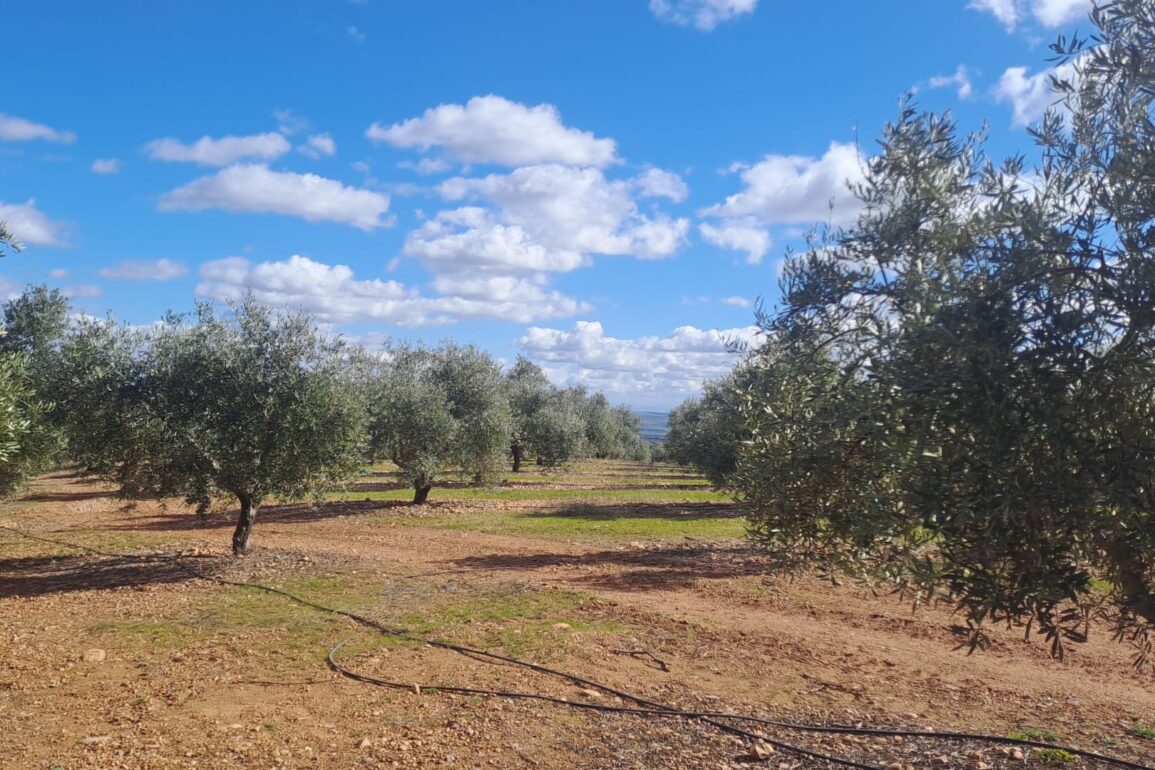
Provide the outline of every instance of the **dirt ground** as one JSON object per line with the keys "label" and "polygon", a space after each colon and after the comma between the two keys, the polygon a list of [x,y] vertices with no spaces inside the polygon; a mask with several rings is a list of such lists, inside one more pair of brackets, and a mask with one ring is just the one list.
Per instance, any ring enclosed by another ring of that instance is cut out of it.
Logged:
{"label": "dirt ground", "polygon": [[[799,723],[1026,735],[1155,766],[1155,741],[1138,733],[1155,726],[1155,675],[1132,668],[1129,649],[1102,627],[1059,664],[1040,640],[1024,641],[1021,631],[995,629],[992,649],[971,656],[957,649],[956,618],[943,609],[912,609],[891,597],[813,580],[767,581],[757,557],[741,542],[682,539],[606,542],[518,537],[422,525],[422,516],[477,509],[493,503],[435,503],[419,507],[387,502],[268,506],[256,526],[252,555],[236,561],[226,553],[232,525],[223,516],[201,523],[179,506],[144,503],[129,507],[90,481],[59,473],[36,481],[25,496],[0,509],[0,525],[130,558],[89,553],[0,531],[0,767],[39,770],[91,768],[658,768],[835,767],[825,761],[749,743],[702,721],[577,709],[538,700],[448,693],[447,686],[527,692],[604,706],[634,705],[609,693],[529,670],[387,636],[282,597],[197,576],[278,587],[428,638],[444,639],[548,665],[647,699],[687,710],[736,713]],[[885,768],[1109,767],[1059,753],[964,741],[811,733],[746,723],[775,740]],[[412,686],[392,690],[345,678],[326,667],[326,651],[348,637],[339,662],[356,672]],[[522,501],[500,505],[542,508],[542,502]]]}

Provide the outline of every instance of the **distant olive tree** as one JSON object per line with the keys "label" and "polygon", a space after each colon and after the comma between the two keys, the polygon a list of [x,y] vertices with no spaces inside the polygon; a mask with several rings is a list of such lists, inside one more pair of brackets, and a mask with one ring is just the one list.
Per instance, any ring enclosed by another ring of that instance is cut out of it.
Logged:
{"label": "distant olive tree", "polygon": [[972,645],[984,644],[983,623],[1022,621],[1043,631],[1059,656],[1066,640],[1084,638],[1091,617],[1108,610],[1143,655],[1152,651],[1147,635],[1155,626],[1155,367],[1155,159],[1155,7],[1147,0],[1098,2],[1091,15],[1097,34],[1089,40],[1061,40],[1052,48],[1074,75],[1053,81],[1059,103],[1031,130],[1040,158],[1033,169],[1020,156],[996,165],[984,156],[981,136],[960,137],[951,118],[904,108],[897,122],[885,129],[879,154],[866,163],[866,180],[857,190],[864,210],[853,228],[827,234],[785,264],[781,309],[761,319],[766,341],[754,357],[744,408],[752,434],[744,446],[738,481],[758,540],[775,554],[796,563],[824,563],[896,582],[924,599],[942,596],[958,604],[972,625]]}
{"label": "distant olive tree", "polygon": [[120,485],[124,493],[182,497],[203,512],[217,495],[228,494],[241,504],[231,546],[235,555],[245,554],[261,503],[270,497],[299,498],[343,481],[361,464],[364,409],[345,373],[344,346],[321,335],[308,315],[276,313],[250,299],[237,306],[228,318],[219,317],[209,305],[200,305],[192,316],[171,315],[155,329],[135,330],[105,322],[84,324],[64,342],[62,374],[74,384],[60,388],[70,396],[61,406],[67,415],[70,450],[84,467]]}
{"label": "distant olive tree", "polygon": [[400,345],[391,349],[379,369],[370,400],[369,439],[373,454],[387,457],[398,467],[403,478],[414,487],[414,503],[425,503],[438,476],[455,469],[472,474],[476,481],[491,481],[503,466],[511,434],[510,413],[498,367],[489,356],[474,348],[445,343],[436,350]]}
{"label": "distant olive tree", "polygon": [[432,380],[445,396],[455,426],[453,448],[454,462],[461,471],[470,474],[477,483],[491,483],[499,479],[505,464],[512,428],[511,411],[499,366],[489,354],[472,345],[461,345],[446,341],[433,352],[431,371]]}
{"label": "distant olive tree", "polygon": [[526,455],[536,443],[535,426],[538,417],[547,406],[553,387],[541,368],[520,354],[514,366],[503,375],[511,412],[511,430],[510,453],[513,473],[519,473]]}
{"label": "distant olive tree", "polygon": [[557,466],[579,457],[585,444],[585,425],[581,403],[550,383],[541,368],[520,355],[516,364],[504,376],[512,415],[513,429],[510,453],[513,461],[513,472],[519,472],[525,456],[533,454],[538,463],[547,467]]}
{"label": "distant olive tree", "polygon": [[742,389],[745,370],[739,368],[725,378],[705,384],[701,398],[687,400],[670,412],[664,455],[673,462],[694,467],[719,489],[730,487],[737,467],[739,451],[743,440],[748,437],[742,408]]}

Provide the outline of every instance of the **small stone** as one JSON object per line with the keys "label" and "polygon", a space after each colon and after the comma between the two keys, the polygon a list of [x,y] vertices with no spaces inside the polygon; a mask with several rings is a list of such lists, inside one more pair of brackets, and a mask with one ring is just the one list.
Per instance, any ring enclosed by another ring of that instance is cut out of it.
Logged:
{"label": "small stone", "polygon": [[232,730],[240,730],[244,729],[244,725],[240,723],[232,723],[227,725],[227,729]]}
{"label": "small stone", "polygon": [[567,630],[573,628],[570,624],[563,622],[559,622],[552,625],[553,629],[563,630]]}
{"label": "small stone", "polygon": [[951,761],[949,757],[945,755],[940,755],[933,760],[934,764],[941,767],[948,767],[951,765]]}
{"label": "small stone", "polygon": [[976,770],[990,770],[990,765],[984,761],[978,761],[975,765]]}
{"label": "small stone", "polygon": [[372,745],[370,739],[366,737],[361,739],[359,743],[357,744],[357,748],[362,750],[368,748]]}
{"label": "small stone", "polygon": [[105,650],[97,648],[93,648],[85,651],[83,654],[83,661],[90,663],[98,663],[106,660],[107,654]]}
{"label": "small stone", "polygon": [[84,745],[92,745],[105,743],[111,740],[113,736],[107,735],[102,735],[98,736],[91,736],[82,739],[78,742]]}
{"label": "small stone", "polygon": [[597,699],[602,697],[602,693],[596,690],[590,689],[581,689],[580,692],[583,695],[589,698],[593,698]]}
{"label": "small stone", "polygon": [[751,747],[750,755],[755,758],[761,760],[765,760],[775,753],[774,747],[762,740],[755,740]]}
{"label": "small stone", "polygon": [[1013,748],[1011,751],[1011,758],[1015,760],[1023,760],[1025,755],[1022,749],[1018,748]]}
{"label": "small stone", "polygon": [[893,762],[885,765],[885,770],[903,770],[903,765],[899,762]]}

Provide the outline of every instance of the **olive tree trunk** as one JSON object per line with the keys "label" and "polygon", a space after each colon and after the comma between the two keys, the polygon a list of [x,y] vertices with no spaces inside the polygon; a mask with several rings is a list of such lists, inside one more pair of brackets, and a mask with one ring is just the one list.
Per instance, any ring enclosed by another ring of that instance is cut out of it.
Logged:
{"label": "olive tree trunk", "polygon": [[257,516],[260,501],[245,493],[236,493],[240,503],[240,510],[232,541],[233,556],[243,556],[247,550],[252,528]]}
{"label": "olive tree trunk", "polygon": [[414,485],[415,491],[413,502],[415,504],[421,504],[425,503],[432,487],[431,483],[422,484],[418,483]]}
{"label": "olive tree trunk", "polygon": [[511,446],[512,462],[512,472],[516,473],[520,472],[522,463],[524,450],[520,443],[515,443]]}

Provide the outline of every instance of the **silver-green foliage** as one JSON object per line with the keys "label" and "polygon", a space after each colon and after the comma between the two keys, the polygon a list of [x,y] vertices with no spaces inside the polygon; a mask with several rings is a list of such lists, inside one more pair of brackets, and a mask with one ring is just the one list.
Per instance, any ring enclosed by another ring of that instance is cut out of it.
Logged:
{"label": "silver-green foliage", "polygon": [[700,472],[718,489],[730,488],[737,465],[739,448],[747,436],[741,406],[740,383],[744,385],[745,369],[739,368],[726,377],[714,382],[707,383],[700,398],[687,400],[671,411],[668,423],[669,429],[664,443],[667,459],[680,464],[692,466]]}
{"label": "silver-green foliage", "polygon": [[28,477],[47,469],[55,459],[60,443],[59,433],[51,418],[52,380],[58,365],[58,344],[68,324],[69,303],[58,291],[32,285],[21,295],[3,304],[3,324],[0,330],[0,387],[4,393],[0,413],[3,454],[0,458],[0,494],[9,494],[22,486]]}
{"label": "silver-green foliage", "polygon": [[1033,169],[1020,157],[996,164],[985,159],[982,136],[959,137],[950,117],[920,114],[908,107],[884,132],[881,153],[867,163],[866,182],[857,190],[865,208],[854,228],[821,236],[810,249],[787,260],[781,312],[762,319],[767,341],[753,358],[744,411],[751,434],[740,463],[739,482],[759,541],[789,564],[812,564],[816,559],[863,574],[892,579],[924,598],[944,595],[964,609],[978,645],[985,621],[1030,622],[1045,632],[1058,656],[1066,639],[1081,639],[1100,599],[1098,579],[1110,586],[1105,607],[1147,654],[1146,632],[1155,625],[1155,258],[1155,125],[1155,6],[1144,0],[1120,0],[1095,7],[1096,38],[1058,42],[1054,51],[1073,66],[1074,76],[1054,83],[1060,103],[1032,131],[1040,158]]}
{"label": "silver-green foliage", "polygon": [[471,346],[463,347],[448,342],[433,350],[399,345],[390,351],[386,359],[377,363],[375,376],[370,382],[369,444],[373,454],[390,458],[415,490],[415,502],[423,502],[439,475],[454,468],[483,482],[492,481],[503,466],[511,435],[510,413],[498,366],[490,356]]}
{"label": "silver-green foliage", "polygon": [[563,464],[579,456],[585,443],[585,426],[579,402],[564,391],[552,385],[540,367],[520,355],[515,365],[504,376],[512,417],[511,453],[515,472],[519,470],[524,456],[532,452],[540,464],[551,467]]}
{"label": "silver-green foliage", "polygon": [[300,498],[342,481],[358,467],[362,456],[363,406],[345,373],[346,354],[342,345],[321,335],[307,315],[277,314],[248,299],[224,319],[202,304],[193,316],[169,316],[161,326],[136,331],[106,323],[87,323],[64,343],[64,375],[72,379],[71,398],[61,405],[68,417],[70,444],[74,457],[89,469],[119,484],[126,493],[180,496],[204,511],[216,495],[229,494],[242,505],[232,550],[244,553],[259,506],[269,497]]}

